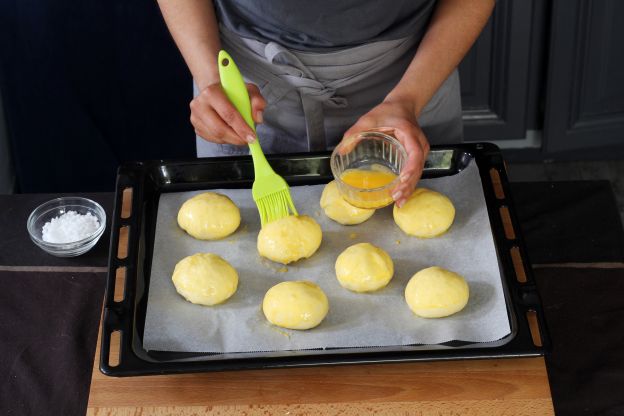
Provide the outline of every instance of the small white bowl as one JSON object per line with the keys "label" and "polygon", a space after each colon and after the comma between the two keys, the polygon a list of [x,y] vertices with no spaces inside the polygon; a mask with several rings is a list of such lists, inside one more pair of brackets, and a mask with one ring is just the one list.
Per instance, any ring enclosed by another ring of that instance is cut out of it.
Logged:
{"label": "small white bowl", "polygon": [[[46,202],[35,209],[30,215],[27,221],[27,228],[30,238],[35,244],[48,253],[58,257],[74,257],[85,253],[91,249],[97,242],[102,235],[106,227],[106,214],[103,208],[96,202],[86,198],[78,197],[61,197]],[[66,243],[53,243],[47,242],[42,239],[42,230],[45,223],[69,211],[73,211],[83,215],[90,213],[96,217],[99,223],[99,227],[94,233],[83,239],[77,241]]]}

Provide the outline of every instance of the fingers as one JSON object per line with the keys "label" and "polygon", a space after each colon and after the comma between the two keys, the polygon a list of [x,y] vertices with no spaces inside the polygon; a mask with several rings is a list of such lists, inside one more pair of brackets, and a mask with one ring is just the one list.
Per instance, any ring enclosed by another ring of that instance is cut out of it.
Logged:
{"label": "fingers", "polygon": [[236,145],[246,145],[247,143],[238,136],[234,130],[230,128],[214,110],[203,103],[193,100],[191,103],[191,113],[190,120],[195,129],[196,134],[208,141],[221,144],[226,143]]}
{"label": "fingers", "polygon": [[400,182],[393,191],[393,198],[399,207],[405,203],[415,188],[421,176],[429,149],[429,144],[423,132],[418,126],[412,125],[408,126],[404,126],[395,130],[396,137],[403,145],[407,153],[407,160],[405,165],[400,174]]}
{"label": "fingers", "polygon": [[342,155],[350,152],[356,146],[359,141],[357,137],[358,133],[372,129],[376,126],[376,119],[367,115],[364,115],[350,128],[343,134],[343,138],[339,144],[337,145],[338,153]]}
{"label": "fingers", "polygon": [[[216,143],[227,143],[237,145],[245,145],[255,140],[255,133],[228,99],[220,84],[212,84],[206,88],[196,97],[191,101],[191,122],[195,128],[196,133],[201,137]],[[262,122],[262,112],[266,106],[266,102],[255,85],[251,84],[246,84],[249,93],[253,117],[256,122]]]}
{"label": "fingers", "polygon": [[266,106],[266,100],[262,96],[258,87],[253,84],[247,83],[246,85],[249,95],[251,104],[252,112],[252,117],[256,123],[263,123],[263,112]]}
{"label": "fingers", "polygon": [[362,117],[350,128],[343,134],[343,140],[351,136],[355,136],[356,134],[365,130],[369,127],[374,126],[374,121],[368,118]]}
{"label": "fingers", "polygon": [[255,134],[251,127],[247,124],[236,108],[230,102],[219,84],[216,84],[205,89],[200,93],[205,96],[214,110],[219,116],[238,136],[243,143],[252,143],[255,139]]}

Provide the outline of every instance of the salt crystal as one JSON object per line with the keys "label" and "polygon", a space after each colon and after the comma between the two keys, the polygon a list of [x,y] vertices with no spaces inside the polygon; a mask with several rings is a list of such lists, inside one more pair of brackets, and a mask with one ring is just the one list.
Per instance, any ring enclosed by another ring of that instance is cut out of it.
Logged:
{"label": "salt crystal", "polygon": [[42,238],[45,242],[54,243],[69,243],[81,240],[91,235],[97,231],[100,226],[97,217],[88,212],[85,214],[80,214],[75,211],[68,211],[63,214],[47,222],[42,229]]}

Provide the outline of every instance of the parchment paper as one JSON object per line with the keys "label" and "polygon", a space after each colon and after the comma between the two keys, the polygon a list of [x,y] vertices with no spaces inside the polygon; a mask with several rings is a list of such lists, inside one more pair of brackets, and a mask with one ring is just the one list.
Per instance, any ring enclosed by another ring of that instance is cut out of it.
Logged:
{"label": "parchment paper", "polygon": [[[475,162],[471,162],[465,170],[453,176],[420,181],[420,185],[442,192],[452,200],[456,208],[456,218],[450,230],[443,236],[432,239],[419,239],[405,235],[393,222],[392,206],[379,210],[365,223],[353,226],[342,226],[326,217],[319,205],[323,185],[292,187],[291,192],[299,213],[312,216],[323,228],[323,241],[317,253],[310,258],[285,266],[263,259],[257,254],[256,239],[260,227],[258,213],[249,189],[226,189],[212,190],[229,196],[241,209],[242,223],[236,233],[220,241],[202,241],[192,238],[177,226],[177,212],[184,201],[202,191],[164,194],[160,196],[144,336],[144,349],[151,350],[186,352],[247,352],[349,347],[393,346],[419,344],[437,344],[453,340],[472,342],[487,342],[499,340],[510,333],[500,273],[480,178]],[[186,256],[199,252],[210,252],[220,255],[235,267],[239,275],[239,289],[225,304],[209,307],[191,304],[178,295],[170,278],[176,263]],[[284,280],[310,280],[316,282],[329,297],[330,313],[317,328],[306,331],[286,330],[269,325],[260,309],[265,293],[270,287]],[[466,278],[470,289],[470,299],[464,310],[450,317],[438,319],[424,319],[412,314],[404,299],[404,288],[413,274],[422,269],[435,265],[458,272]],[[385,249],[394,261],[395,275],[387,287],[377,292],[366,294],[353,293],[341,287],[335,276],[334,266],[337,256],[349,246],[360,242],[369,242]]]}

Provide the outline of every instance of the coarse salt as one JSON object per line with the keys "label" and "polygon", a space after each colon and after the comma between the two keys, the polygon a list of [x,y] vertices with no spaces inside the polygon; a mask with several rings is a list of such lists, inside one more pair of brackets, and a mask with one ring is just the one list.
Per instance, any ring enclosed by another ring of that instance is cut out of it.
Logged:
{"label": "coarse salt", "polygon": [[85,214],[80,214],[75,211],[68,211],[54,218],[46,223],[42,229],[42,238],[45,242],[54,243],[69,243],[81,240],[91,235],[97,231],[100,226],[97,217],[88,212]]}

